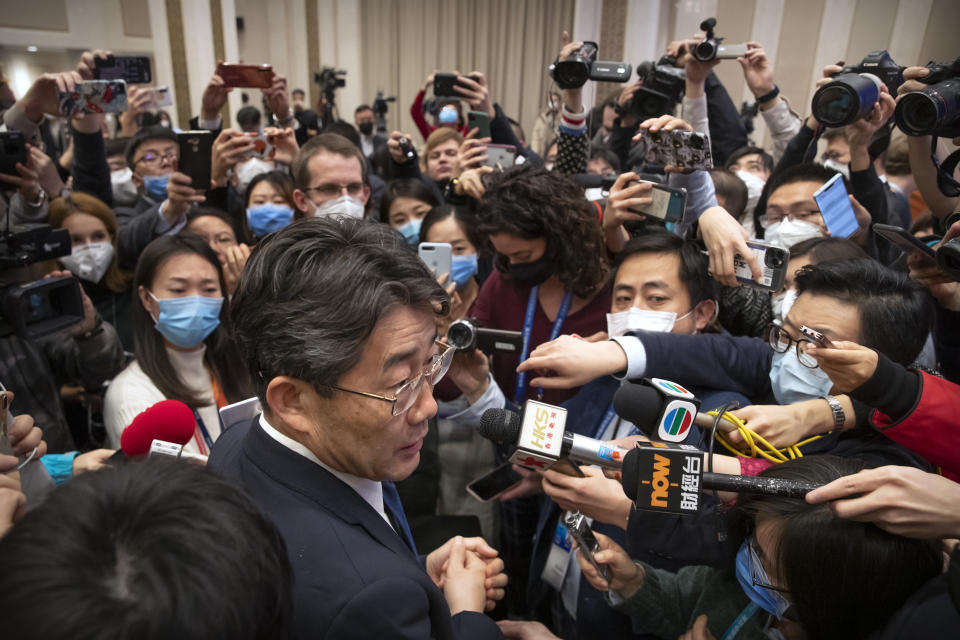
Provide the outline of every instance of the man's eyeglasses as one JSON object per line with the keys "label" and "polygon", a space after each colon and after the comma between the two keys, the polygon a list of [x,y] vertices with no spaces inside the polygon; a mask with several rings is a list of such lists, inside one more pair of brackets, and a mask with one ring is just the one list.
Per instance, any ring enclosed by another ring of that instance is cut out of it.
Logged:
{"label": "man's eyeglasses", "polygon": [[392,416],[398,416],[405,413],[415,402],[425,379],[432,387],[441,381],[448,370],[456,350],[452,346],[441,343],[437,340],[436,344],[440,347],[440,353],[433,356],[430,362],[413,378],[399,388],[394,397],[384,396],[367,392],[357,391],[331,385],[332,389],[392,403]]}
{"label": "man's eyeglasses", "polygon": [[134,165],[143,162],[149,166],[159,166],[163,161],[165,159],[172,164],[178,160],[179,154],[179,150],[173,150],[166,153],[147,152],[144,156],[135,161]]}
{"label": "man's eyeglasses", "polygon": [[786,212],[776,206],[767,207],[766,213],[759,217],[760,224],[765,229],[781,221],[785,218],[795,221],[802,221],[817,224],[816,218],[821,215],[820,209],[800,209],[793,211]]}
{"label": "man's eyeglasses", "polygon": [[774,351],[778,353],[786,353],[795,342],[796,344],[797,355],[801,364],[809,368],[816,368],[819,366],[816,360],[810,355],[806,353],[806,349],[817,346],[815,343],[805,338],[794,340],[785,329],[777,325],[771,325],[769,331],[769,342]]}
{"label": "man's eyeglasses", "polygon": [[363,182],[354,182],[346,185],[328,184],[324,184],[314,187],[309,187],[302,190],[305,192],[315,191],[325,198],[334,198],[338,197],[345,192],[351,197],[360,198],[363,192],[364,186]]}

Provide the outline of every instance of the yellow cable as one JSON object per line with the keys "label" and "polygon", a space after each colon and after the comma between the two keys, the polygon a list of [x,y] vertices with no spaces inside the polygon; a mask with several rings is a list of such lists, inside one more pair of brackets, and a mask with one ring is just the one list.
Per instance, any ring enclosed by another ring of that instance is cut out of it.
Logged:
{"label": "yellow cable", "polygon": [[[716,437],[722,446],[736,456],[754,458],[761,457],[774,463],[779,463],[802,457],[801,447],[822,437],[818,435],[780,449],[776,448],[764,438],[747,427],[743,421],[729,412],[725,412],[722,417],[737,426],[737,430],[743,439],[743,446],[738,448],[731,444],[724,435],[717,433]],[[716,416],[718,411],[710,411],[707,415]]]}

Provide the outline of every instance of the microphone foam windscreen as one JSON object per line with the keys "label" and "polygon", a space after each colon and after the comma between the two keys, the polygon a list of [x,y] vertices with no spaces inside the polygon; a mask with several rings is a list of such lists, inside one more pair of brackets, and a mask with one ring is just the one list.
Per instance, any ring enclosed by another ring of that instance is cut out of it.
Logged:
{"label": "microphone foam windscreen", "polygon": [[628,382],[623,384],[614,395],[614,410],[622,419],[630,421],[643,433],[649,437],[656,431],[663,401],[659,393],[650,386]]}
{"label": "microphone foam windscreen", "polygon": [[632,449],[625,454],[621,470],[621,485],[626,496],[632,501],[636,501],[637,495],[638,479],[638,469],[639,457],[643,453],[638,449]]}
{"label": "microphone foam windscreen", "polygon": [[148,453],[153,440],[157,439],[181,445],[185,445],[194,435],[196,424],[193,412],[188,406],[178,400],[168,399],[159,402],[140,413],[123,432],[121,436],[121,450],[128,456],[138,456]]}
{"label": "microphone foam windscreen", "polygon": [[500,444],[516,444],[519,439],[521,427],[520,415],[515,412],[502,409],[488,409],[483,413],[478,430],[485,438]]}

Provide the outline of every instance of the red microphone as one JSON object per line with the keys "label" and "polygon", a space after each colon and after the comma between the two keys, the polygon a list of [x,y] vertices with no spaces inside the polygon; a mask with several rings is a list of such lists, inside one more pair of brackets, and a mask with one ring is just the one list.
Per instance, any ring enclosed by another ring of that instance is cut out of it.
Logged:
{"label": "red microphone", "polygon": [[148,408],[135,417],[121,434],[121,451],[128,457],[142,456],[148,453],[154,439],[181,445],[188,443],[195,433],[196,423],[193,411],[186,405],[178,400],[168,399],[159,402]]}

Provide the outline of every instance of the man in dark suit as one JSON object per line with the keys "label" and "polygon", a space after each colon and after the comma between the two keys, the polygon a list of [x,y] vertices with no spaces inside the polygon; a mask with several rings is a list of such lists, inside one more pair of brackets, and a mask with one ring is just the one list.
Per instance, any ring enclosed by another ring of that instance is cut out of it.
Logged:
{"label": "man in dark suit", "polygon": [[361,148],[365,157],[370,161],[376,151],[381,148],[386,146],[387,138],[383,135],[375,133],[376,121],[376,117],[374,111],[369,105],[364,104],[357,107],[355,111],[355,125],[360,134]]}
{"label": "man in dark suit", "polygon": [[234,338],[250,369],[264,413],[249,424],[231,428],[221,436],[212,451],[209,466],[243,487],[275,522],[285,537],[295,575],[295,625],[297,637],[348,638],[500,638],[496,624],[482,613],[502,597],[506,579],[496,552],[480,539],[454,538],[425,557],[418,558],[393,482],[407,478],[417,466],[428,420],[438,409],[431,392],[448,367],[454,352],[436,342],[436,316],[448,310],[448,297],[400,236],[384,226],[339,217],[305,219],[274,234],[252,254],[233,299]]}

